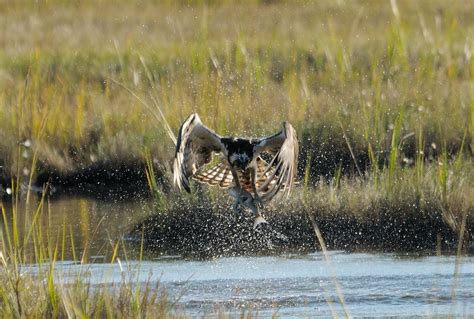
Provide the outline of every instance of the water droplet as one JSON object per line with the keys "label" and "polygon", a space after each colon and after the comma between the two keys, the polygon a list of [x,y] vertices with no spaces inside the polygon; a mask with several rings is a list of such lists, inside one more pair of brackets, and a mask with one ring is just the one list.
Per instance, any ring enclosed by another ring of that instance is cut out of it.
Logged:
{"label": "water droplet", "polygon": [[32,146],[32,144],[31,140],[27,139],[25,141],[21,143],[22,145],[28,148]]}
{"label": "water droplet", "polygon": [[30,172],[31,171],[27,168],[25,166],[22,170],[23,175],[25,176],[29,176]]}

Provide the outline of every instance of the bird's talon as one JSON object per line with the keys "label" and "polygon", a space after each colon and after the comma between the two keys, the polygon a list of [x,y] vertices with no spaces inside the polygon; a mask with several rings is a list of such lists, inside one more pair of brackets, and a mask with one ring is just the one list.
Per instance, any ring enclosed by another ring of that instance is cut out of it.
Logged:
{"label": "bird's talon", "polygon": [[253,227],[254,231],[259,225],[264,224],[268,224],[268,222],[260,215],[256,217],[254,221]]}

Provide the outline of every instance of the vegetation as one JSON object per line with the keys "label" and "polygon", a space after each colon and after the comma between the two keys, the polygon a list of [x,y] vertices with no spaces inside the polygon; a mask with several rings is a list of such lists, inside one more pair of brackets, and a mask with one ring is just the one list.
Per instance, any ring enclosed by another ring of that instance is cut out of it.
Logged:
{"label": "vegetation", "polygon": [[303,145],[302,166],[309,160],[313,184],[323,175],[332,174],[341,164],[344,172],[355,170],[354,162],[348,148],[350,144],[360,170],[383,164],[399,165],[410,166],[418,159],[436,162],[446,152],[449,160],[462,154],[472,155],[473,125],[471,86],[473,67],[471,56],[473,21],[469,3],[426,2],[356,3],[321,2],[316,4],[294,5],[287,3],[261,4],[256,1],[246,5],[237,3],[201,5],[157,4],[145,1],[139,6],[124,2],[119,5],[105,0],[99,4],[86,1],[71,6],[56,0],[45,4],[5,6],[2,19],[0,116],[2,123],[0,153],[4,178],[15,174],[17,142],[29,140],[37,153],[40,172],[68,172],[97,163],[143,161],[145,146],[165,169],[172,155],[172,141],[167,137],[165,128],[125,89],[114,81],[122,83],[150,104],[158,103],[174,133],[186,116],[196,111],[206,124],[222,134],[241,134],[258,136],[275,132],[286,118],[296,127]]}
{"label": "vegetation", "polygon": [[[288,239],[272,234],[278,249],[308,250],[317,245],[309,216],[317,222],[329,248],[431,251],[435,249],[460,252],[472,242],[474,210],[474,135],[473,64],[474,1],[320,1],[313,3],[302,1],[142,1],[138,4],[125,1],[82,1],[73,3],[55,0],[44,2],[0,3],[0,192],[3,201],[12,201],[12,211],[3,206],[0,254],[0,298],[0,316],[140,316],[148,313],[173,316],[166,292],[149,288],[137,289],[135,283],[126,280],[114,287],[93,287],[84,277],[71,285],[57,283],[53,266],[62,260],[68,229],[52,229],[37,220],[48,213],[46,192],[37,209],[29,210],[30,223],[20,232],[17,218],[20,201],[30,202],[30,189],[41,190],[49,180],[57,191],[79,184],[120,183],[150,189],[156,194],[156,214],[133,231],[139,239],[145,226],[149,237],[143,239],[147,249],[188,254],[207,252],[213,255],[268,252],[268,234],[251,233],[251,216],[226,215],[228,198],[217,191],[197,188],[198,196],[170,193],[170,163],[175,149],[168,131],[177,132],[182,120],[192,112],[198,112],[204,123],[223,135],[261,136],[279,131],[282,120],[288,120],[296,127],[301,145],[298,187],[289,201],[268,207],[267,220]],[[23,273],[23,264],[38,263],[39,272]],[[114,261],[122,244],[112,242],[110,261]],[[192,232],[195,242],[184,240]],[[206,224],[217,233],[199,227]]]}

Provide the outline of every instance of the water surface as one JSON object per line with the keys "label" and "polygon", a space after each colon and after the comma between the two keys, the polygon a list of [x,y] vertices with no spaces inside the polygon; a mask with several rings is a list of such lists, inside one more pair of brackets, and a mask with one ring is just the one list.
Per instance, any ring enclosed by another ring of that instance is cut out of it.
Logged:
{"label": "water surface", "polygon": [[326,317],[336,313],[340,316],[344,315],[335,286],[337,281],[344,297],[347,311],[353,316],[375,317],[384,316],[474,316],[474,257],[463,257],[461,261],[459,278],[454,278],[455,257],[440,256],[426,257],[414,257],[380,254],[347,253],[334,251],[329,253],[331,264],[326,263],[321,252],[305,255],[288,255],[268,257],[242,257],[222,258],[206,261],[192,261],[169,256],[147,261],[116,264],[92,264],[85,266],[66,264],[61,267],[62,280],[74,279],[80,269],[86,269],[94,283],[119,282],[123,270],[134,270],[139,281],[160,281],[172,296],[179,296],[178,307],[189,315],[196,316],[211,315],[220,309],[238,316],[243,309],[251,309],[264,317],[276,314],[282,317]]}

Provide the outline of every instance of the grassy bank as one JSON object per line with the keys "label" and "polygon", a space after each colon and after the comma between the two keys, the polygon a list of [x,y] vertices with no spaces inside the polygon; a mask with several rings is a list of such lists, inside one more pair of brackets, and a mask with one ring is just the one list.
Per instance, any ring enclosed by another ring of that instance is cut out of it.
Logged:
{"label": "grassy bank", "polygon": [[[122,83],[151,105],[159,104],[174,133],[186,116],[197,111],[205,123],[222,134],[238,134],[258,136],[275,132],[286,118],[297,128],[302,145],[302,166],[310,166],[313,185],[322,176],[332,175],[340,165],[344,172],[363,170],[370,166],[387,164],[393,147],[397,146],[397,160],[408,165],[420,158],[417,152],[423,152],[422,160],[436,162],[443,152],[451,159],[461,153],[472,157],[473,127],[472,77],[473,73],[472,50],[473,10],[469,10],[470,3],[422,2],[397,1],[394,8],[388,3],[365,2],[340,4],[329,2],[311,4],[279,2],[264,4],[257,1],[246,4],[233,3],[204,5],[156,4],[144,1],[139,5],[104,1],[97,7],[90,2],[72,5],[54,1],[43,5],[5,5],[2,15],[0,67],[0,117],[2,121],[0,153],[2,175],[7,181],[37,151],[39,171],[47,175],[59,172],[66,175],[91,166],[143,162],[146,147],[163,168],[167,168],[173,152],[172,142],[166,135],[163,123],[159,122],[115,80]],[[31,141],[31,147],[16,156],[17,142]]]}
{"label": "grassy bank", "polygon": [[[449,163],[444,166],[421,168],[428,171],[421,175],[418,169],[397,170],[392,174],[387,169],[364,177],[346,177],[340,174],[328,179],[321,179],[316,187],[298,185],[289,200],[264,207],[263,213],[270,226],[256,231],[252,228],[254,217],[250,212],[232,210],[233,201],[224,192],[212,189],[195,187],[195,195],[177,194],[166,196],[159,193],[155,208],[156,214],[139,223],[131,234],[137,239],[144,229],[146,249],[156,254],[177,254],[207,258],[216,256],[274,254],[290,251],[297,252],[311,251],[320,246],[314,235],[311,218],[315,220],[329,249],[428,254],[445,253],[449,254],[473,252],[474,198],[472,183],[474,178],[471,162],[457,167]],[[447,180],[443,180],[443,170],[450,171]]]}

